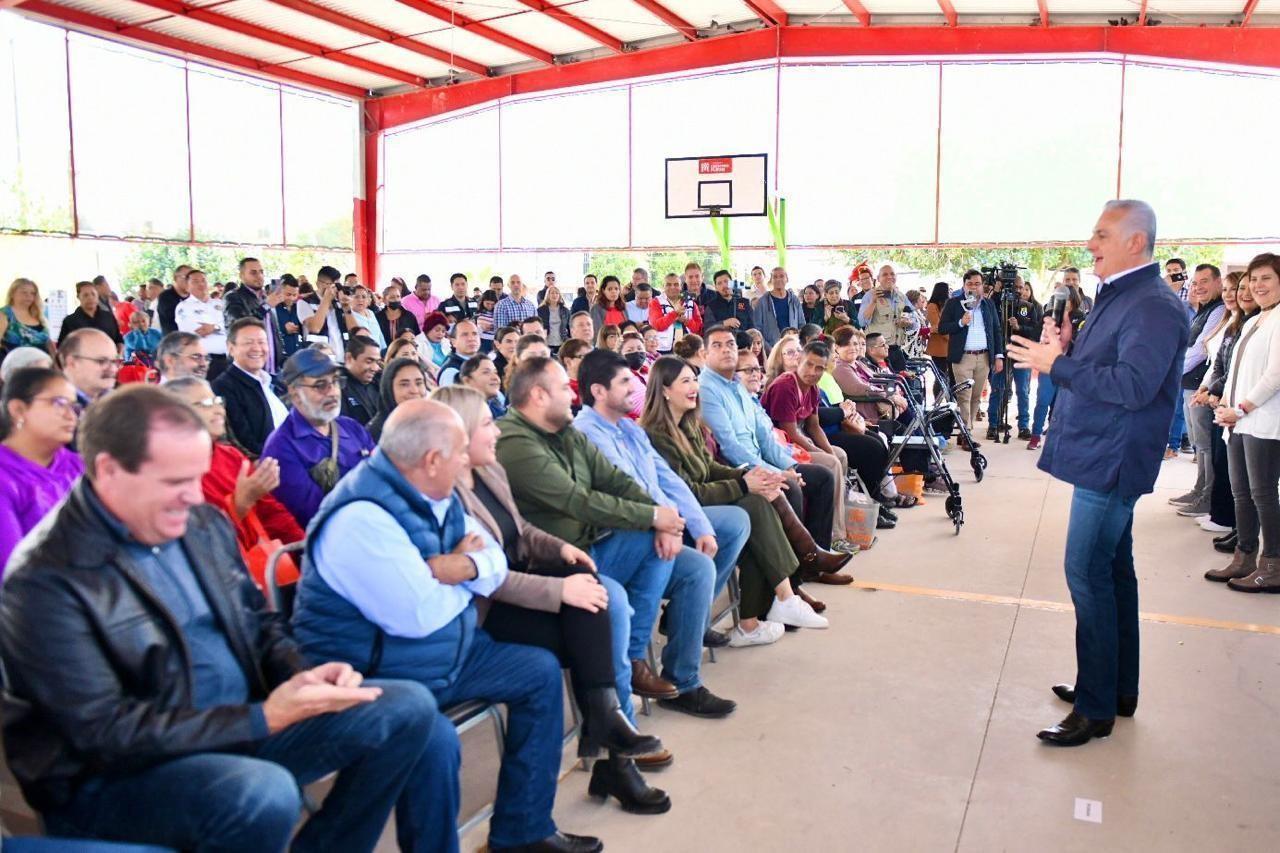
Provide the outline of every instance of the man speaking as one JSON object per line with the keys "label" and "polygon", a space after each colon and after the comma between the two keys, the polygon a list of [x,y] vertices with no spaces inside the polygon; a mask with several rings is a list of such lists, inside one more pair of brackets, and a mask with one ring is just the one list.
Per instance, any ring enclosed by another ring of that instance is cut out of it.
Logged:
{"label": "man speaking", "polygon": [[1007,349],[1016,364],[1050,375],[1059,391],[1039,468],[1074,486],[1065,553],[1065,572],[1076,615],[1076,684],[1054,686],[1054,694],[1075,707],[1063,721],[1037,734],[1049,744],[1072,747],[1111,733],[1116,715],[1133,716],[1137,703],[1139,667],[1138,602],[1132,547],[1133,513],[1138,497],[1153,490],[1175,404],[1180,400],[1180,380],[1189,331],[1185,307],[1165,284],[1152,257],[1157,219],[1149,204],[1133,200],[1115,200],[1106,205],[1088,244],[1096,275],[1102,280],[1094,307],[1068,355],[1063,353],[1055,316],[1045,317],[1042,342],[1015,336]]}

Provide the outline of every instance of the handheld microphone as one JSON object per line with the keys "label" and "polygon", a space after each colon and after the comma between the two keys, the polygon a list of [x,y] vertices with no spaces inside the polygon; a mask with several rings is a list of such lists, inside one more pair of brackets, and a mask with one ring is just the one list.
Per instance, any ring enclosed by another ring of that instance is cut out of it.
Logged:
{"label": "handheld microphone", "polygon": [[1054,291],[1051,298],[1051,311],[1055,324],[1061,327],[1071,294],[1069,288],[1062,286]]}

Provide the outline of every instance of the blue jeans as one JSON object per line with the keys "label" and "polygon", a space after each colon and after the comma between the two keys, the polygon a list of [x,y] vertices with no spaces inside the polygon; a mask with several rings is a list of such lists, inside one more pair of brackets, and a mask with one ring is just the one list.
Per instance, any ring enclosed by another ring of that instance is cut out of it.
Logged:
{"label": "blue jeans", "polygon": [[1181,447],[1182,439],[1186,432],[1185,419],[1185,412],[1183,402],[1180,398],[1174,408],[1173,418],[1168,437],[1168,447],[1177,451]]}
{"label": "blue jeans", "polygon": [[[394,805],[406,850],[424,851],[456,848],[455,816],[441,816],[442,825],[415,820],[435,807],[429,788],[439,783],[426,751],[430,733],[441,717],[435,700],[425,687],[408,681],[372,680],[365,683],[383,688],[380,699],[337,713],[310,717],[238,752],[202,752],[175,758],[135,773],[95,777],[82,784],[68,805],[42,815],[51,834],[136,842],[197,851],[373,850]],[[302,813],[301,788],[337,770],[339,775],[331,793],[290,844],[293,829]]]}
{"label": "blue jeans", "polygon": [[610,619],[617,691],[621,707],[628,718],[635,722],[635,714],[631,699],[631,660],[647,660],[647,649],[663,594],[672,576],[674,561],[661,559],[655,551],[653,533],[649,531],[614,530],[610,535],[594,544],[590,552],[603,582],[609,580],[617,585],[608,587]]}
{"label": "blue jeans", "polygon": [[1056,387],[1049,373],[1042,372],[1038,376],[1036,398],[1031,429],[1033,435],[1038,437],[1043,435],[1043,430],[1052,404],[1056,396]]}
{"label": "blue jeans", "polygon": [[[436,699],[443,708],[474,698],[507,705],[507,729],[493,813],[489,826],[489,845],[503,847],[531,844],[557,832],[552,814],[562,752],[563,686],[560,664],[553,653],[543,648],[495,641],[481,628],[475,632],[471,648],[453,684],[436,692]],[[426,754],[434,758],[430,797],[422,796],[422,814],[415,816],[425,827],[448,827],[450,838],[441,837],[435,850],[457,850],[456,822],[460,796],[460,746],[454,725],[440,715],[432,729]]]}
{"label": "blue jeans", "polygon": [[1028,428],[1030,411],[1029,400],[1031,368],[1013,368],[1006,361],[1006,368],[998,373],[993,371],[990,378],[991,386],[988,410],[988,425],[997,425],[1000,400],[1004,390],[1007,376],[1012,370],[1017,404],[1017,425],[1019,430]]}
{"label": "blue jeans", "polygon": [[1133,511],[1138,496],[1123,496],[1113,492],[1101,492],[1075,487],[1068,526],[1065,559],[1066,578],[1076,613],[1076,645],[1077,663],[1075,711],[1091,719],[1110,719],[1115,717],[1117,695],[1137,696],[1139,669],[1138,593],[1132,550]]}

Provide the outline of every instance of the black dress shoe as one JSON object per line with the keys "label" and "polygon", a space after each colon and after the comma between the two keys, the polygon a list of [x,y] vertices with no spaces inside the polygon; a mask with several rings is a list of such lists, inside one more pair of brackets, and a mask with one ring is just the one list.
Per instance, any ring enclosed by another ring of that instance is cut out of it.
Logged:
{"label": "black dress shoe", "polygon": [[1111,735],[1114,724],[1114,718],[1105,720],[1091,720],[1072,711],[1063,721],[1038,733],[1038,739],[1057,746],[1079,746],[1094,738],[1105,738]]}
{"label": "black dress shoe", "polygon": [[708,629],[704,632],[703,643],[704,648],[721,648],[726,646],[730,643],[730,638],[728,634],[712,629]]}
{"label": "black dress shoe", "polygon": [[[1138,699],[1137,695],[1125,696],[1121,695],[1117,697],[1117,715],[1127,717],[1135,716]],[[1075,699],[1075,685],[1059,684],[1051,688],[1054,694],[1063,701],[1074,705]]]}
{"label": "black dress shoe", "polygon": [[1222,553],[1234,553],[1238,542],[1238,537],[1235,530],[1223,536],[1215,538],[1213,542],[1214,549]]}
{"label": "black dress shoe", "polygon": [[659,699],[659,706],[703,718],[722,718],[733,712],[736,708],[736,702],[715,696],[704,686],[700,685],[693,690],[683,693],[675,699]]}
{"label": "black dress shoe", "polygon": [[589,836],[579,836],[557,831],[556,833],[534,843],[509,847],[500,847],[489,845],[489,850],[493,853],[598,853],[604,849],[603,843],[597,838]]}
{"label": "black dress shoe", "polygon": [[877,518],[876,527],[877,530],[885,530],[894,529],[896,526],[896,521],[890,519],[881,513]]}
{"label": "black dress shoe", "polygon": [[879,513],[880,517],[888,519],[888,520],[896,523],[899,519],[898,515],[889,507],[882,504],[879,509]]}

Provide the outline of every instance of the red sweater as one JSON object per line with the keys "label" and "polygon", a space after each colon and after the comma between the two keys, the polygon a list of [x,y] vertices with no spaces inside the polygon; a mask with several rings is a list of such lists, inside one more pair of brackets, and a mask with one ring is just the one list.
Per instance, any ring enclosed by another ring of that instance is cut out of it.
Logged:
{"label": "red sweater", "polygon": [[[225,510],[236,527],[238,538],[247,538],[247,533],[241,520],[236,519],[230,509],[230,498],[234,493],[236,480],[242,465],[246,458],[242,452],[225,442],[215,442],[210,469],[202,479],[202,488],[206,502]],[[257,501],[253,508],[269,536],[286,544],[303,540],[304,532],[289,511],[270,493]]]}

